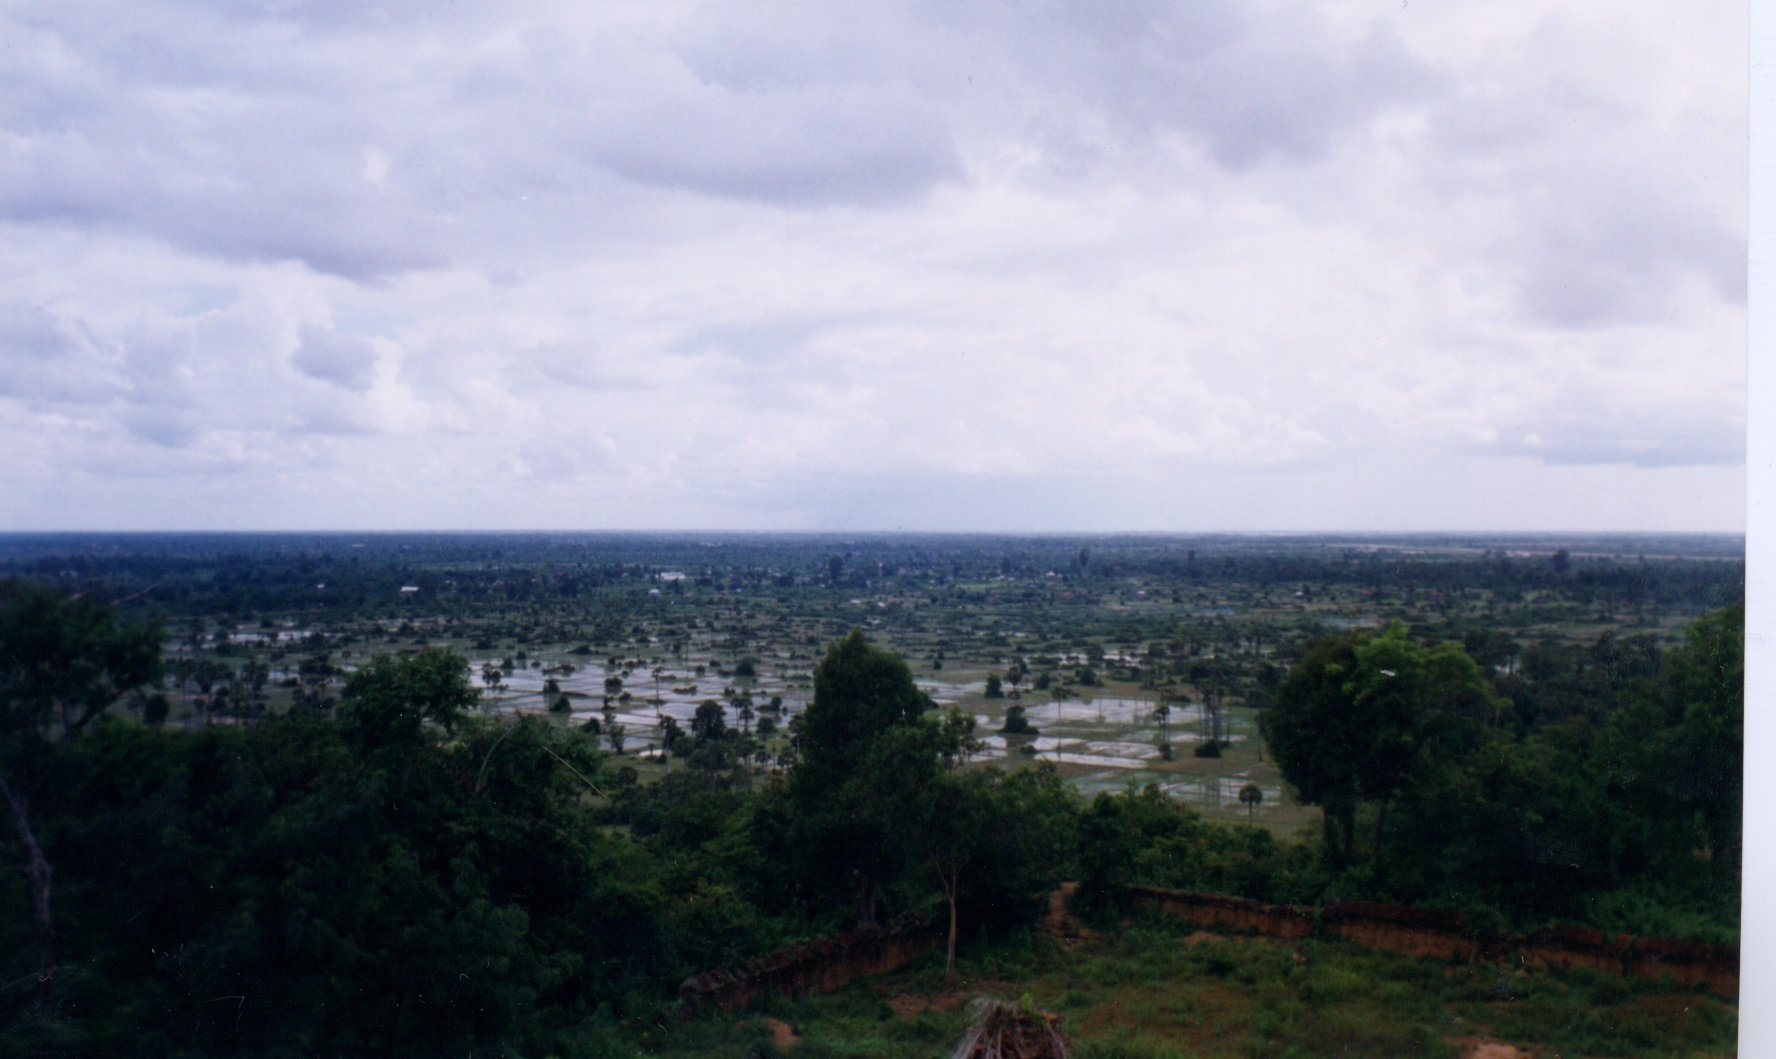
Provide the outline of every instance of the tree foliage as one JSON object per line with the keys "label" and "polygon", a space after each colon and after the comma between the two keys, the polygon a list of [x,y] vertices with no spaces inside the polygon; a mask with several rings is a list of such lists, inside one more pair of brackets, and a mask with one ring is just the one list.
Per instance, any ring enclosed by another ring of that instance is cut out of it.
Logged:
{"label": "tree foliage", "polygon": [[736,696],[733,728],[716,700],[670,742],[694,764],[645,783],[626,759],[601,753],[598,733],[559,717],[485,717],[467,663],[442,649],[356,660],[332,711],[294,710],[241,724],[155,727],[151,697],[123,695],[155,670],[154,633],[118,623],[110,609],[29,586],[0,585],[0,688],[8,782],[30,792],[29,819],[56,880],[60,1001],[47,1018],[25,1018],[39,961],[29,872],[0,877],[0,1052],[121,1055],[630,1055],[685,977],[865,919],[921,907],[949,915],[952,953],[980,935],[1029,924],[1060,879],[1079,880],[1078,910],[1111,921],[1130,881],[1302,903],[1357,896],[1458,907],[1523,926],[1563,917],[1646,933],[1729,938],[1736,924],[1744,620],[1737,608],[1710,614],[1669,651],[1626,636],[1576,648],[1474,636],[1473,646],[1413,641],[1401,627],[1322,641],[1275,683],[1263,724],[1272,751],[1298,795],[1327,809],[1323,840],[1288,842],[1259,827],[1213,824],[1152,786],[1082,799],[1050,763],[1007,769],[973,760],[973,716],[933,710],[903,660],[855,633],[832,645],[815,671],[812,704],[787,722],[799,741],[794,766],[754,784],[749,708]]}
{"label": "tree foliage", "polygon": [[896,730],[913,728],[926,708],[926,696],[916,687],[907,664],[895,654],[872,646],[855,630],[829,650],[814,672],[814,698],[800,719],[800,756],[788,789],[796,809],[797,850],[805,878],[816,888],[830,885],[835,876],[855,878],[859,921],[875,922],[877,890],[889,869],[885,849],[893,823],[893,807],[876,793],[887,778],[882,773],[885,759],[878,746]]}
{"label": "tree foliage", "polygon": [[[1648,660],[1609,636],[1579,654],[1593,668],[1595,684],[1575,682],[1576,667],[1534,663],[1489,679],[1458,644],[1413,644],[1397,629],[1324,641],[1290,670],[1263,722],[1272,752],[1300,799],[1325,808],[1326,886],[1383,898],[1489,908],[1517,922],[1574,917],[1641,932],[1730,936],[1736,921],[1742,825],[1743,613],[1737,606],[1711,613],[1690,627],[1682,644]],[[1371,849],[1362,856],[1354,840],[1366,827]]]}
{"label": "tree foliage", "polygon": [[0,795],[12,841],[0,843],[0,849],[22,873],[28,885],[35,938],[33,1007],[41,1023],[54,1017],[58,973],[57,930],[53,899],[53,855],[37,832],[35,802],[52,780],[57,744],[65,744],[125,694],[160,676],[160,631],[152,626],[119,624],[112,609],[65,596],[28,581],[0,580]]}

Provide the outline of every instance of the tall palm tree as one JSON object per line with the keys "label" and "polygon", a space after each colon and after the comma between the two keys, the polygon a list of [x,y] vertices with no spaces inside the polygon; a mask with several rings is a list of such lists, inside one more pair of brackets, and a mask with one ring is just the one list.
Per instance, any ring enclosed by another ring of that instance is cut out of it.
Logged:
{"label": "tall palm tree", "polygon": [[1263,799],[1262,789],[1255,784],[1248,784],[1241,788],[1238,794],[1239,800],[1248,806],[1248,814],[1249,822],[1251,824],[1256,805],[1262,803]]}

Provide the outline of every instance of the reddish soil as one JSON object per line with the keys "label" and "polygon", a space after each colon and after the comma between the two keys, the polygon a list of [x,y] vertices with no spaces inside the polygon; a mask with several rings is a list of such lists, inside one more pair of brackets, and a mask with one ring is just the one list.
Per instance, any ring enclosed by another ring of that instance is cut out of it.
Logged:
{"label": "reddish soil", "polygon": [[1534,1053],[1525,1051],[1513,1045],[1495,1040],[1474,1039],[1453,1042],[1464,1045],[1461,1055],[1463,1059],[1534,1059]]}
{"label": "reddish soil", "polygon": [[1050,894],[1048,910],[1042,922],[1042,930],[1060,940],[1062,949],[1069,952],[1092,934],[1067,910],[1067,901],[1078,889],[1078,882],[1065,882]]}
{"label": "reddish soil", "polygon": [[766,1018],[766,1025],[771,1033],[774,1047],[780,1050],[787,1050],[792,1048],[800,1042],[800,1038],[791,1025],[776,1018]]}

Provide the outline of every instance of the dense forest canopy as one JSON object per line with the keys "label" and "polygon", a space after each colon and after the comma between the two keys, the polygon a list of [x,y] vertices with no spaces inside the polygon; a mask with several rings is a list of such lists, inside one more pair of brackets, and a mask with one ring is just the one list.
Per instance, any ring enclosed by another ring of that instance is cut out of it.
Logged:
{"label": "dense forest canopy", "polygon": [[[0,552],[0,777],[7,810],[0,895],[6,1050],[71,1055],[620,1055],[653,1048],[679,980],[799,940],[921,909],[946,927],[946,958],[1025,930],[1063,879],[1079,882],[1074,908],[1100,925],[1124,915],[1130,881],[1310,904],[1352,896],[1457,909],[1500,930],[1562,921],[1707,941],[1737,938],[1743,700],[1742,563],[1734,543],[1714,539],[1254,541],[1250,539],[351,537],[7,538]],[[1239,805],[1183,796],[1239,785]],[[1068,724],[1127,735],[1067,742]]]}

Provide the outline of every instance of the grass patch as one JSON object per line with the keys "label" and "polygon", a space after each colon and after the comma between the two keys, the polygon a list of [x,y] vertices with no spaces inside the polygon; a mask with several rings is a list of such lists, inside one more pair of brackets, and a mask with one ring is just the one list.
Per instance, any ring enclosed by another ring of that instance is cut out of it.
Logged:
{"label": "grass patch", "polygon": [[700,1041],[703,1052],[668,1048],[667,1055],[770,1055],[743,1051],[769,1039],[761,1020],[766,1013],[792,1024],[802,1036],[797,1058],[943,1056],[968,1025],[967,1002],[982,992],[1013,999],[1027,994],[1040,1007],[1058,1013],[1080,1059],[1305,1059],[1318,1056],[1455,1059],[1463,1038],[1488,1037],[1564,1055],[1604,1055],[1643,1059],[1735,1055],[1737,1008],[1704,991],[1592,972],[1522,972],[1486,965],[1454,965],[1370,951],[1342,941],[1289,942],[1224,934],[1205,941],[1195,928],[1159,919],[1140,919],[1067,951],[1042,934],[1027,934],[1001,944],[966,947],[955,988],[944,990],[940,960],[932,959],[831,996],[774,1002],[759,1014],[709,1022],[730,1027]]}

